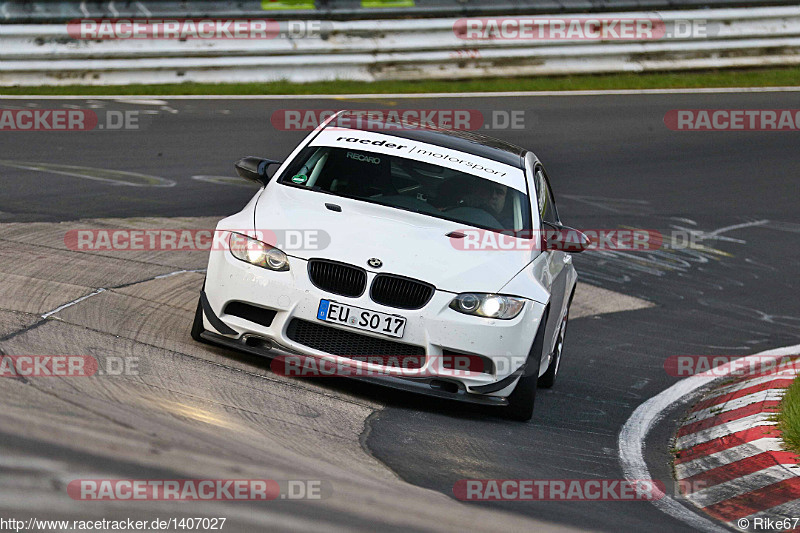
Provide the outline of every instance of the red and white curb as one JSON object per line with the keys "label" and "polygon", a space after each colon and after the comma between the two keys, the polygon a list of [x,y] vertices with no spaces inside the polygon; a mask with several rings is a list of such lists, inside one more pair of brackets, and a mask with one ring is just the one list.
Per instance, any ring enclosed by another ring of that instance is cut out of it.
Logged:
{"label": "red and white curb", "polygon": [[772,374],[745,378],[712,391],[695,405],[677,432],[675,446],[677,450],[674,465],[678,486],[686,498],[705,512],[735,528],[747,531],[759,531],[765,528],[783,530],[800,528],[800,468],[797,454],[783,449],[777,424],[773,419],[786,389],[796,377],[796,371],[792,369]]}
{"label": "red and white curb", "polygon": [[[772,412],[762,413],[761,409],[773,406],[783,395],[776,379],[785,379],[783,385],[788,386],[793,376],[772,375],[755,378],[747,386],[739,382],[719,388],[694,408],[692,419],[686,421],[675,447],[684,449],[680,460],[675,462],[680,484],[690,487],[685,497],[703,509],[712,511],[707,514],[666,494],[651,503],[661,511],[691,526],[696,530],[715,533],[729,531],[710,516],[716,517],[738,529],[754,531],[795,529],[800,523],[787,522],[787,527],[767,527],[766,521],[756,522],[756,518],[773,520],[777,517],[800,517],[800,470],[788,462],[792,455],[783,455],[778,432],[770,418]],[[629,480],[653,478],[644,459],[648,433],[669,413],[682,404],[697,399],[699,393],[714,382],[719,382],[736,373],[738,368],[729,363],[713,370],[681,380],[639,406],[624,425],[618,437],[619,457],[625,477]],[[740,359],[763,363],[766,357],[782,358],[800,353],[800,344],[767,351]],[[741,516],[728,510],[735,503]]]}

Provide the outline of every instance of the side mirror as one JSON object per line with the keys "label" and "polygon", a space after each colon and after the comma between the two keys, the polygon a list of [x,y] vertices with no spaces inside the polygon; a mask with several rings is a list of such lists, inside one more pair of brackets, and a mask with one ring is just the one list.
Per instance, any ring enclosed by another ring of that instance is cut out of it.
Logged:
{"label": "side mirror", "polygon": [[579,253],[589,248],[592,243],[588,236],[579,230],[565,226],[557,226],[548,224],[549,227],[543,231],[542,241],[542,250],[557,250],[569,253]]}
{"label": "side mirror", "polygon": [[273,164],[280,164],[280,161],[260,158],[252,156],[248,156],[239,160],[235,165],[236,172],[240,177],[258,184],[263,187],[269,182],[270,178],[267,172],[267,168]]}

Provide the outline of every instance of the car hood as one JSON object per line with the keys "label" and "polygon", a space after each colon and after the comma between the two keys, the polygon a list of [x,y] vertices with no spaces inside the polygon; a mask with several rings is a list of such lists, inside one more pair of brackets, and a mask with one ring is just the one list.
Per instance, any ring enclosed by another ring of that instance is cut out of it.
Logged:
{"label": "car hood", "polygon": [[[511,250],[459,250],[458,240],[445,236],[451,231],[468,229],[466,225],[408,211],[273,183],[260,195],[255,211],[255,226],[257,230],[271,230],[278,236],[276,242],[288,255],[304,259],[323,258],[355,265],[377,273],[391,273],[413,278],[433,284],[438,289],[453,292],[497,292],[532,260],[537,253],[529,249]],[[283,230],[309,230],[307,234],[317,234],[319,246],[297,246],[297,238],[282,239]],[[378,269],[370,267],[367,260],[378,257],[384,265]],[[341,206],[341,213],[328,209],[326,203]]]}

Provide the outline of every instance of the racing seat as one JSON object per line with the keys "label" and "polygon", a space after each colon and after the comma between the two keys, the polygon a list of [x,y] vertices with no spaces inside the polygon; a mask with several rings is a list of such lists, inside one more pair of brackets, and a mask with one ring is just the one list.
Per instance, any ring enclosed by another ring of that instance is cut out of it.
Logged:
{"label": "racing seat", "polygon": [[345,196],[360,197],[364,198],[381,195],[397,194],[397,189],[392,185],[390,156],[345,149],[338,149],[331,153],[316,183],[332,192],[340,193]]}

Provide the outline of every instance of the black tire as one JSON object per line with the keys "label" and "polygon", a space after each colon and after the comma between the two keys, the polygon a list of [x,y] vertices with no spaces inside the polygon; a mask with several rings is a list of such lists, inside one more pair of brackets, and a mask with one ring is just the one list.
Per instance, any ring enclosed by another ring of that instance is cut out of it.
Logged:
{"label": "black tire", "polygon": [[563,351],[563,347],[569,312],[569,306],[559,326],[559,330],[554,349],[554,358],[550,363],[546,371],[538,380],[538,386],[544,388],[552,388],[556,381]]}
{"label": "black tire", "polygon": [[203,313],[202,304],[199,298],[193,322],[191,329],[191,337],[196,341],[203,343],[208,344],[208,342],[200,336],[204,332],[203,317]]}
{"label": "black tire", "polygon": [[562,356],[566,329],[568,321],[569,312],[575,292],[574,287],[568,302],[566,312],[559,327],[559,331],[554,350],[555,352],[555,357],[550,363],[545,373],[538,379],[538,386],[542,388],[552,388],[555,384],[559,369]]}
{"label": "black tire", "polygon": [[539,328],[528,356],[525,371],[512,392],[507,399],[508,405],[503,408],[503,417],[517,421],[529,421],[532,417],[535,401],[539,367],[543,350],[548,311],[546,310],[541,320]]}
{"label": "black tire", "polygon": [[535,374],[530,376],[524,376],[518,381],[517,385],[508,399],[508,405],[504,407],[503,417],[513,420],[525,422],[531,420],[533,413],[537,384],[537,380]]}

